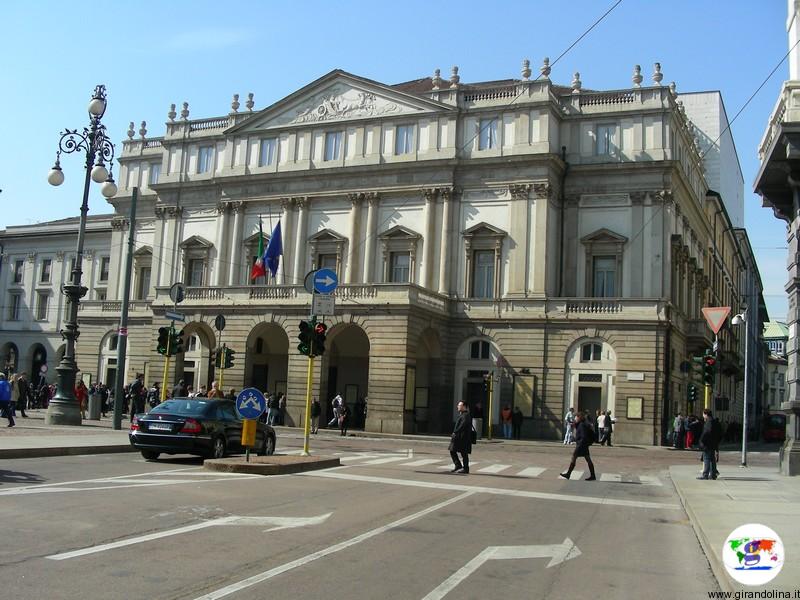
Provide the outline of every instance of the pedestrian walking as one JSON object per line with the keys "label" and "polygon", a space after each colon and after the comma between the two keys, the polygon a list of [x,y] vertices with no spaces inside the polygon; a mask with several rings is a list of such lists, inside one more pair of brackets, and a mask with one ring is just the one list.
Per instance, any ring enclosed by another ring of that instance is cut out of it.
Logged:
{"label": "pedestrian walking", "polygon": [[590,423],[587,422],[587,414],[583,412],[579,412],[576,417],[576,426],[575,439],[576,447],[573,453],[571,461],[566,472],[560,473],[561,478],[569,479],[574,468],[578,457],[584,457],[590,470],[590,476],[585,480],[590,481],[596,480],[594,464],[591,459],[589,449],[596,439],[596,435]]}
{"label": "pedestrian walking", "polygon": [[596,411],[595,422],[595,430],[598,434],[598,440],[601,445],[603,444],[605,433],[605,423],[606,417],[605,412],[601,412],[598,408]]}
{"label": "pedestrian walking", "polygon": [[331,427],[338,423],[339,410],[342,403],[341,395],[337,394],[331,401],[332,413],[333,415],[330,421],[328,422],[327,427]]}
{"label": "pedestrian walking", "polygon": [[338,421],[341,432],[341,436],[346,436],[347,432],[349,417],[350,412],[345,402],[342,402],[339,408]]}
{"label": "pedestrian walking", "polygon": [[501,411],[501,416],[504,438],[510,440],[512,437],[512,411],[509,405],[505,405]]}
{"label": "pedestrian walking", "polygon": [[461,400],[456,407],[459,414],[455,423],[448,450],[453,461],[454,467],[450,472],[468,474],[469,472],[469,453],[470,455],[473,439],[473,434],[472,421],[466,404]]}
{"label": "pedestrian walking", "polygon": [[710,409],[704,409],[703,413],[704,419],[704,425],[699,440],[699,444],[702,451],[703,463],[703,472],[697,479],[705,480],[710,479],[716,480],[719,473],[717,469],[717,454],[722,434],[722,428],[718,420],[714,418]]}
{"label": "pedestrian walking", "polygon": [[321,411],[321,407],[318,399],[315,397],[312,401],[310,414],[311,418],[311,434],[317,434],[319,429],[319,422]]}
{"label": "pedestrian walking", "polygon": [[601,445],[606,445],[610,447],[612,446],[612,441],[613,425],[615,421],[612,417],[611,411],[607,410],[605,413],[604,426],[604,431],[602,436]]}
{"label": "pedestrian walking", "polygon": [[573,443],[574,439],[575,415],[574,408],[570,407],[566,414],[564,418],[564,424],[565,428],[564,439],[563,444],[565,445]]}
{"label": "pedestrian walking", "polygon": [[4,417],[8,419],[8,427],[15,427],[15,422],[13,414],[11,410],[11,386],[7,380],[4,373],[0,372],[0,416]]}
{"label": "pedestrian walking", "polygon": [[78,381],[74,389],[74,394],[77,401],[79,405],[82,419],[87,419],[86,413],[88,401],[88,390],[85,384],[82,380],[78,380]]}
{"label": "pedestrian walking", "polygon": [[518,406],[514,408],[512,415],[512,428],[513,438],[517,440],[521,439],[521,428],[523,421],[523,414]]}
{"label": "pedestrian walking", "polygon": [[15,383],[14,387],[16,387],[18,396],[16,400],[17,405],[20,409],[20,413],[23,418],[27,418],[25,411],[28,407],[28,403],[30,394],[30,387],[27,381],[24,373],[20,373],[15,376]]}

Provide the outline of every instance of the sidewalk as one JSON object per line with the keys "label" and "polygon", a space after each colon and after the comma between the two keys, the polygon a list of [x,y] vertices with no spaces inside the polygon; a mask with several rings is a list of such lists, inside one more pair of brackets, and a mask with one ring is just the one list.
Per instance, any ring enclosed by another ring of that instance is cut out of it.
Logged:
{"label": "sidewalk", "polygon": [[[777,464],[774,468],[758,467],[741,468],[737,465],[720,464],[720,477],[716,480],[696,480],[702,468],[699,462],[697,466],[685,465],[670,467],[670,475],[721,589],[729,592],[742,591],[777,590],[793,593],[800,588],[800,571],[797,567],[800,549],[800,477],[786,477],[779,474]],[[738,527],[750,523],[762,524],[776,532],[783,542],[786,556],[784,566],[778,576],[764,586],[754,587],[741,585],[729,576],[722,561],[723,546],[729,534]]]}

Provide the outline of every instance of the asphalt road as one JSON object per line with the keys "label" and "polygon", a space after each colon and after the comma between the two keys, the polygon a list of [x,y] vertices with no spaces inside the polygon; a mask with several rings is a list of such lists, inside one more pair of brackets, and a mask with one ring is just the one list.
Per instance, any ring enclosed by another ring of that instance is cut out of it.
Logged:
{"label": "asphalt road", "polygon": [[[697,454],[654,449],[596,448],[593,452],[600,482],[559,479],[570,452],[561,446],[530,447],[481,444],[475,449],[470,476],[448,473],[446,444],[318,436],[312,440],[315,453],[341,455],[342,468],[297,475],[270,477],[221,474],[203,470],[201,459],[174,456],[147,463],[134,453],[0,461],[0,518],[4,528],[0,550],[0,596],[17,600],[51,598],[183,598],[329,598],[537,598],[572,599],[587,595],[611,598],[704,598],[716,588],[706,560],[665,471],[669,464],[697,461]],[[301,439],[281,437],[278,452],[298,452]],[[735,461],[735,456],[724,456],[721,468]],[[750,460],[774,460],[755,455]]]}

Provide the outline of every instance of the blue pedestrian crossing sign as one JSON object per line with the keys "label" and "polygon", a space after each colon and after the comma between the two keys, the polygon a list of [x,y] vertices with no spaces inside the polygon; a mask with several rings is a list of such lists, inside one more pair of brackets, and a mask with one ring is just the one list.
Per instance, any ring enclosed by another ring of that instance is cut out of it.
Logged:
{"label": "blue pedestrian crossing sign", "polygon": [[238,395],[236,401],[236,409],[240,417],[244,419],[257,419],[266,411],[266,400],[262,392],[255,388],[244,388]]}
{"label": "blue pedestrian crossing sign", "polygon": [[317,293],[324,294],[330,294],[335,290],[338,284],[338,277],[335,271],[325,268],[317,270],[314,276],[314,288]]}

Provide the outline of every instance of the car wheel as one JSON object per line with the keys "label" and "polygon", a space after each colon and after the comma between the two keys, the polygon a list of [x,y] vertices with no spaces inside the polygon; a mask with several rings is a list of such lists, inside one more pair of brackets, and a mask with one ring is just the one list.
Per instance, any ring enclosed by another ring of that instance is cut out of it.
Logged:
{"label": "car wheel", "polygon": [[276,441],[275,443],[275,437],[267,435],[265,439],[264,450],[264,454],[269,455],[273,455],[275,452]]}
{"label": "car wheel", "polygon": [[211,454],[211,458],[216,459],[220,459],[225,457],[226,453],[226,446],[224,438],[220,437],[216,437],[213,441],[212,451]]}
{"label": "car wheel", "polygon": [[160,455],[160,453],[158,452],[146,450],[141,450],[141,454],[145,460],[153,461],[157,460]]}

